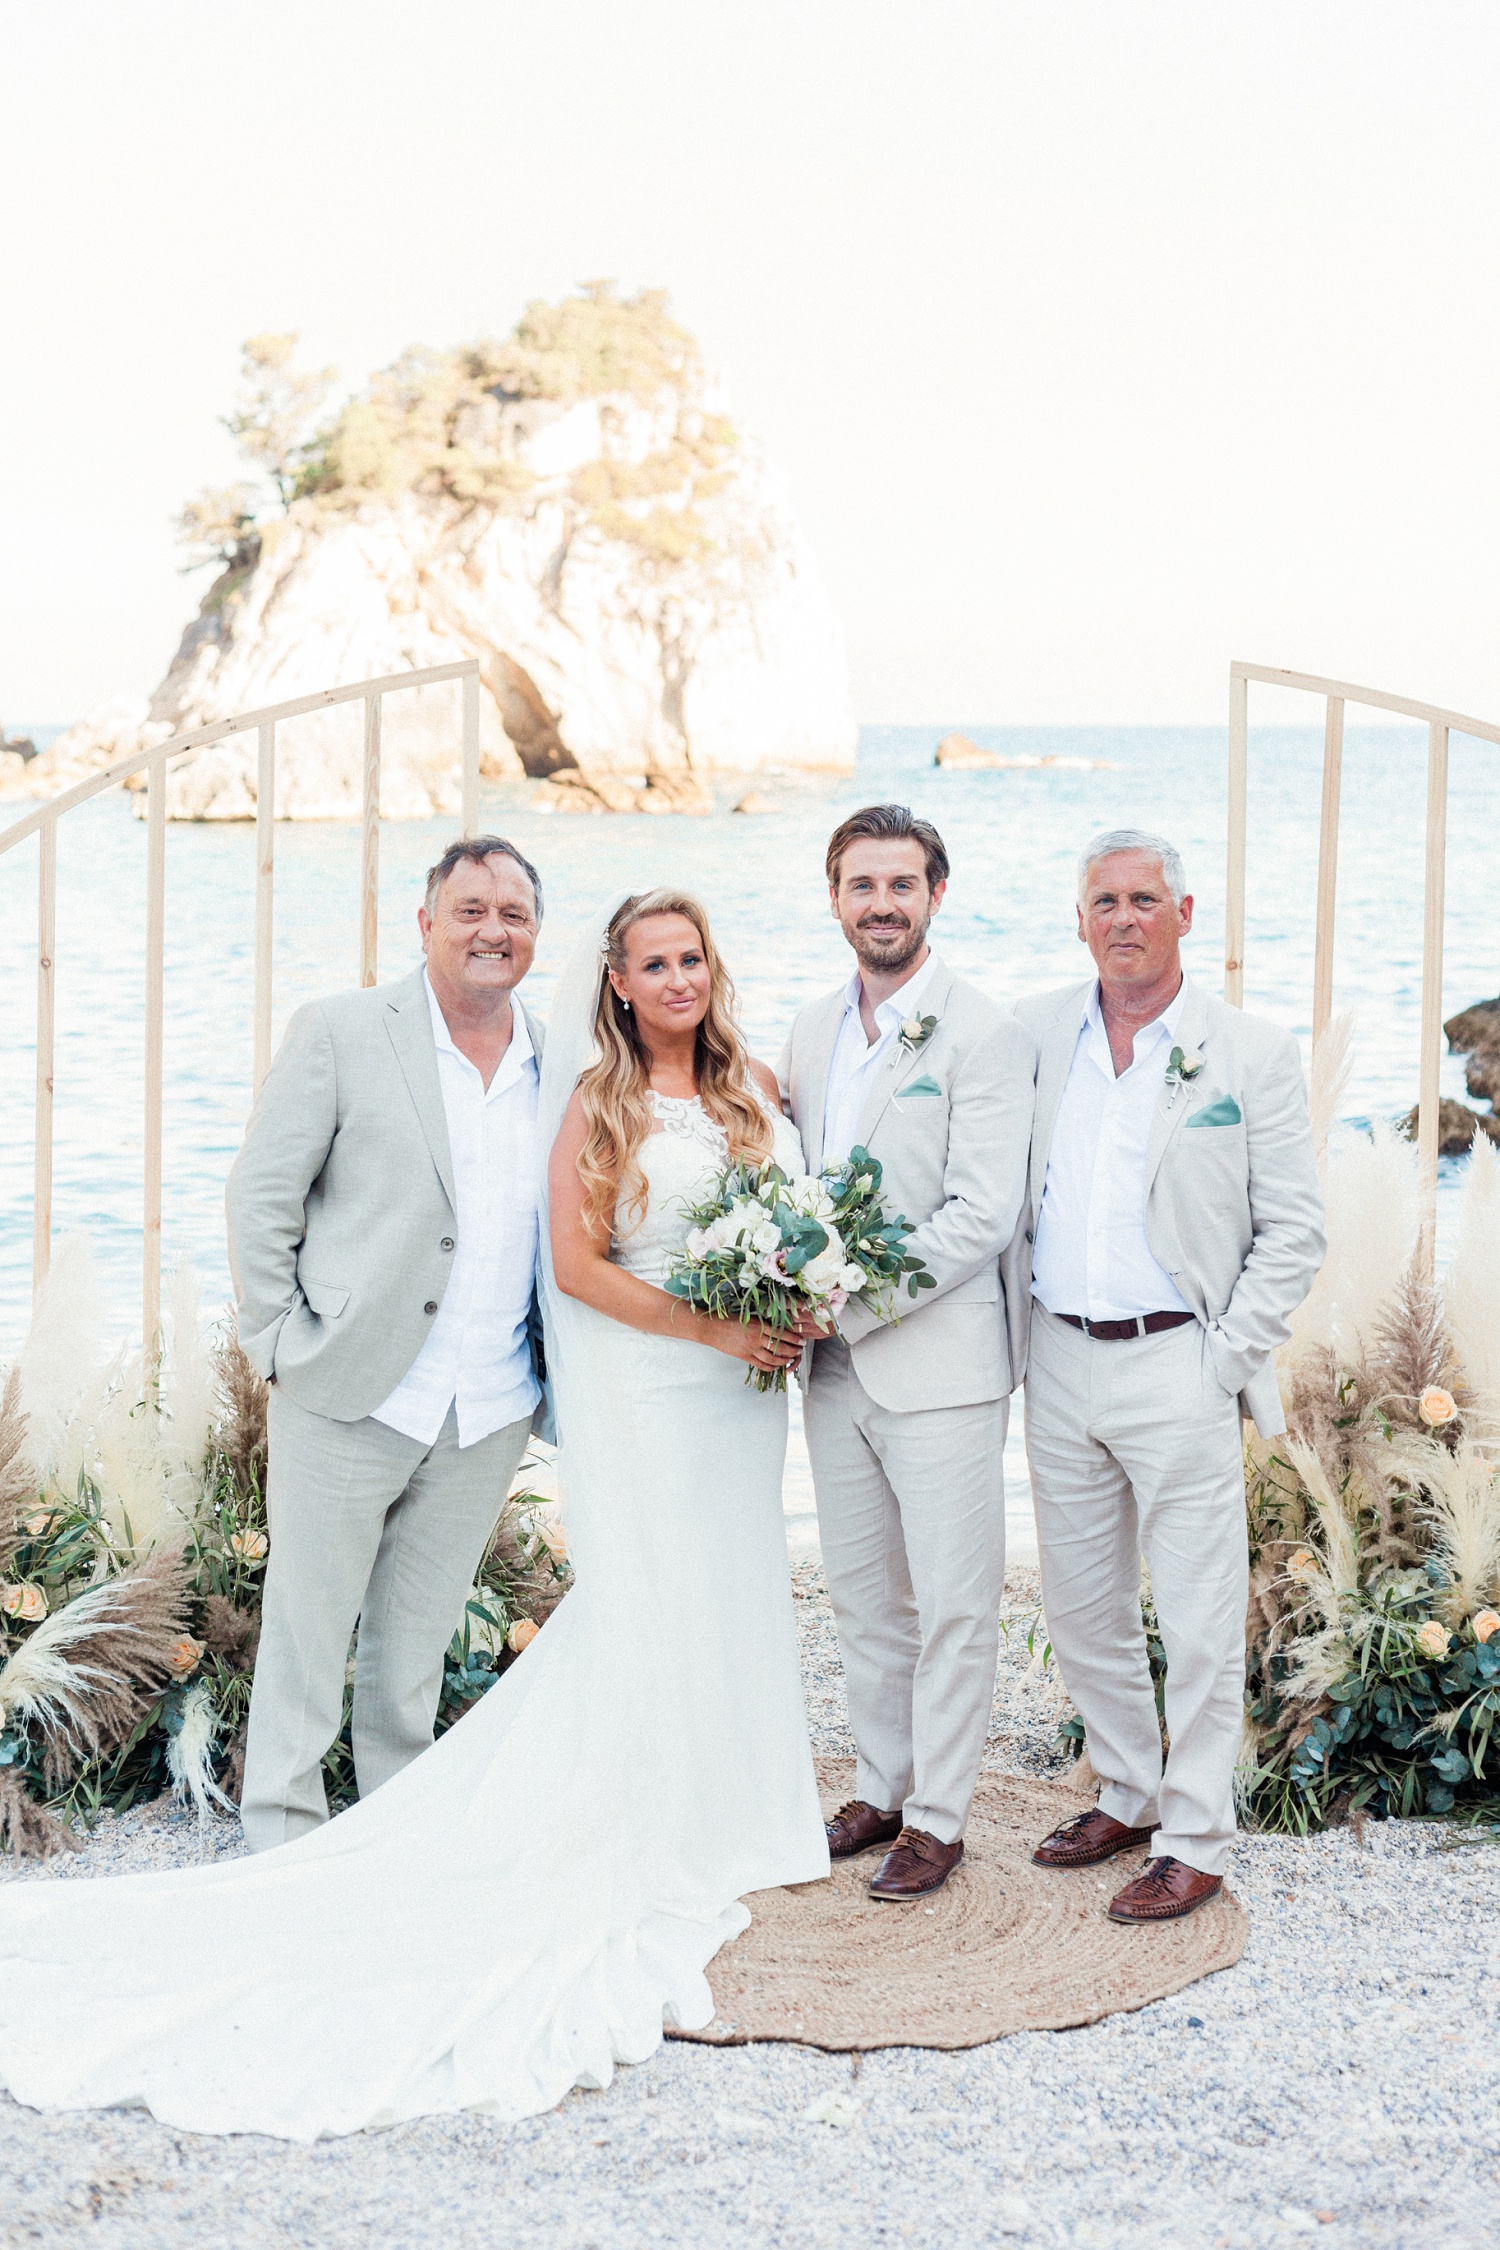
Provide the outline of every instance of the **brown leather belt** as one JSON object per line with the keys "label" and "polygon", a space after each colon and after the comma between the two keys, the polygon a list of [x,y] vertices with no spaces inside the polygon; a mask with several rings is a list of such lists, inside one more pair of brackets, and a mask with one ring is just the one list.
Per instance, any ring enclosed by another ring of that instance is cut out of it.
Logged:
{"label": "brown leather belt", "polygon": [[1159,1311],[1147,1315],[1126,1319],[1092,1321],[1082,1316],[1059,1314],[1055,1316],[1096,1340],[1110,1341],[1131,1340],[1177,1328],[1196,1318],[1192,1313],[1183,1311]]}

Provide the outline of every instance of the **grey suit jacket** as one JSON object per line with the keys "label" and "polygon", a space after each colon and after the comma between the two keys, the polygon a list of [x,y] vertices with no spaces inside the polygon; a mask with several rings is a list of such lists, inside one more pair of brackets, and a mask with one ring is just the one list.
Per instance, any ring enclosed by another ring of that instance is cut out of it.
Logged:
{"label": "grey suit jacket", "polygon": [[[913,1300],[903,1290],[896,1302],[900,1326],[884,1326],[862,1305],[847,1306],[839,1321],[864,1388],[877,1403],[899,1413],[978,1403],[1008,1395],[1016,1385],[998,1257],[1015,1230],[1024,1201],[1034,1075],[1034,1041],[1019,1021],[937,961],[920,1010],[939,1019],[931,1037],[913,1054],[894,1041],[876,1070],[861,1119],[859,1141],[882,1163],[885,1208],[917,1223],[907,1247],[924,1260],[937,1285]],[[810,1170],[823,1163],[824,1107],[829,1069],[846,1002],[843,988],[807,1006],[796,1019],[778,1068],[784,1101],[801,1133]]]}
{"label": "grey suit jacket", "polygon": [[[379,1406],[411,1368],[432,1326],[427,1306],[441,1303],[451,1271],[458,1224],[451,1157],[429,1007],[420,970],[399,982],[311,1003],[294,1013],[257,1100],[226,1186],[229,1255],[242,1345],[256,1369],[309,1410],[343,1422],[361,1419]],[[533,1303],[532,1353],[545,1388],[539,1311]],[[543,1026],[522,1010],[538,1056],[543,1047]],[[545,1427],[545,1396],[535,1426]]]}
{"label": "grey suit jacket", "polygon": [[[1202,991],[1187,978],[1177,1045],[1204,1058],[1199,1075],[1172,1088],[1164,1078],[1148,1143],[1145,1225],[1150,1249],[1207,1329],[1209,1350],[1219,1379],[1265,1438],[1286,1428],[1272,1356],[1319,1270],[1326,1246],[1321,1195],[1298,1047],[1291,1035]],[[1052,1136],[1093,980],[1019,1003],[1016,1013],[1038,1038],[1038,1064],[1027,1217],[1004,1259],[1008,1293],[1024,1312],[1029,1336],[1032,1237],[1043,1194]]]}

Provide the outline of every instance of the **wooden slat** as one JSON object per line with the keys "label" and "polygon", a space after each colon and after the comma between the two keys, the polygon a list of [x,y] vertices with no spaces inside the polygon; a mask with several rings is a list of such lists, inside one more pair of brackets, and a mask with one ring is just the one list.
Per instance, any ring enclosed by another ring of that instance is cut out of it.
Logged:
{"label": "wooden slat", "polygon": [[36,1038],[36,1077],[34,1134],[33,1291],[38,1290],[49,1269],[52,1224],[55,1007],[56,858],[57,831],[56,820],[44,822],[39,836]]}
{"label": "wooden slat", "polygon": [[478,829],[480,684],[477,668],[463,680],[462,821],[461,834],[466,839],[474,836]]}
{"label": "wooden slat", "polygon": [[276,723],[268,720],[259,726],[257,783],[255,910],[255,955],[253,1017],[253,1092],[257,1097],[271,1060],[273,953],[275,776]]}
{"label": "wooden slat", "polygon": [[1248,690],[1244,678],[1231,676],[1228,746],[1227,862],[1225,904],[1225,1000],[1233,1005],[1242,1007],[1245,934],[1247,792]]}
{"label": "wooden slat", "polygon": [[1343,699],[1332,695],[1327,700],[1320,817],[1312,1031],[1313,1052],[1331,1020],[1344,709]]}
{"label": "wooden slat", "polygon": [[144,1157],[142,1327],[148,1380],[159,1346],[161,1315],[165,837],[166,797],[169,779],[163,759],[150,767],[148,787],[146,892]]}
{"label": "wooden slat", "polygon": [[1430,725],[1441,724],[1445,729],[1500,744],[1500,725],[1412,699],[1353,684],[1234,660],[1231,665],[1231,678],[1268,684],[1338,698],[1346,702],[1392,711]]}
{"label": "wooden slat", "polygon": [[1423,1254],[1430,1275],[1434,1264],[1441,1058],[1446,832],[1448,785],[1449,729],[1435,720],[1429,727],[1422,975],[1422,1005],[1419,1092],[1418,1166],[1424,1205]]}
{"label": "wooden slat", "polygon": [[151,749],[136,752],[29,813],[0,834],[0,857],[39,828],[45,821],[56,817],[148,766],[156,757],[172,758],[242,732],[349,701],[466,677],[479,671],[476,658],[393,675],[322,691],[270,707],[265,707],[184,732]]}
{"label": "wooden slat", "polygon": [[375,985],[377,972],[381,727],[381,698],[373,693],[365,701],[360,913],[360,981],[363,988]]}

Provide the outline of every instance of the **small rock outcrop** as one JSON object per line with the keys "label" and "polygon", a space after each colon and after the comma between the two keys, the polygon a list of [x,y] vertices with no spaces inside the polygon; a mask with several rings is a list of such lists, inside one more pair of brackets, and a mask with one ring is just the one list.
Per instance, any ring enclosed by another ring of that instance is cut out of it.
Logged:
{"label": "small rock outcrop", "polygon": [[[1500,997],[1474,1004],[1445,1021],[1444,1030],[1451,1053],[1467,1056],[1466,1087],[1470,1094],[1493,1105],[1489,1111],[1482,1111],[1447,1096],[1439,1102],[1439,1154],[1458,1155],[1467,1153],[1480,1132],[1500,1146],[1500,1117],[1492,1108],[1500,1094]],[[1402,1120],[1402,1129],[1411,1139],[1417,1136],[1420,1104]]]}
{"label": "small rock outcrop", "polygon": [[[292,337],[259,337],[246,346],[246,398],[231,424],[260,480],[191,503],[181,522],[195,553],[222,566],[153,697],[101,706],[36,760],[24,778],[33,793],[52,793],[169,734],[338,685],[475,656],[481,665],[481,770],[545,782],[556,809],[703,810],[710,773],[779,767],[850,769],[857,741],[840,628],[776,477],[715,404],[694,343],[655,291],[623,299],[602,283],[559,305],[533,304],[509,338],[444,353],[413,349],[311,435],[289,436],[328,379],[291,373]],[[459,688],[445,685],[386,698],[382,742],[382,811],[390,818],[452,813],[458,805]],[[277,814],[293,818],[354,818],[361,800],[362,719],[355,703],[287,722],[278,739]],[[187,755],[172,768],[167,808],[178,819],[245,819],[255,814],[256,740],[244,734]]]}
{"label": "small rock outcrop", "polygon": [[[1480,1133],[1500,1145],[1500,1118],[1473,1110],[1468,1105],[1444,1096],[1439,1103],[1438,1153],[1446,1156],[1467,1154]],[[1401,1130],[1410,1139],[1417,1139],[1421,1105],[1417,1105],[1402,1119]]]}
{"label": "small rock outcrop", "polygon": [[962,770],[999,768],[1003,762],[997,752],[984,749],[962,732],[950,732],[941,739],[936,748],[934,762],[937,767]]}
{"label": "small rock outcrop", "polygon": [[1471,1095],[1494,1104],[1500,1099],[1500,997],[1477,1003],[1446,1021],[1444,1027],[1450,1051],[1467,1056],[1466,1087]]}

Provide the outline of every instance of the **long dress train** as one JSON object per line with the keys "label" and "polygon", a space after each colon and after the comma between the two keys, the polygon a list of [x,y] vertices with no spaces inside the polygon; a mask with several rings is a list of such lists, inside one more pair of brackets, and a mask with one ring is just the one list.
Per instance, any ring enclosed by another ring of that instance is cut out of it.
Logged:
{"label": "long dress train", "polygon": [[[536,1640],[476,1706],[415,1763],[325,1828],[258,1857],[189,1872],[8,1884],[0,1888],[0,2085],[42,2109],[139,2103],[177,2127],[309,2139],[467,2107],[522,2118],[654,2051],[666,2018],[691,2029],[712,2016],[705,1965],[748,1921],[744,1893],[827,1875],[828,1859],[805,1727],[780,1497],[787,1401],[747,1387],[742,1365],[698,1344],[647,1337],[572,1305],[557,1377],[565,1505],[578,1581]],[[654,1281],[686,1229],[682,1203],[699,1198],[723,1161],[723,1140],[697,1103],[662,1102],[642,1159],[650,1193],[644,1221],[613,1254]],[[778,1120],[779,1160],[800,1164]]]}

